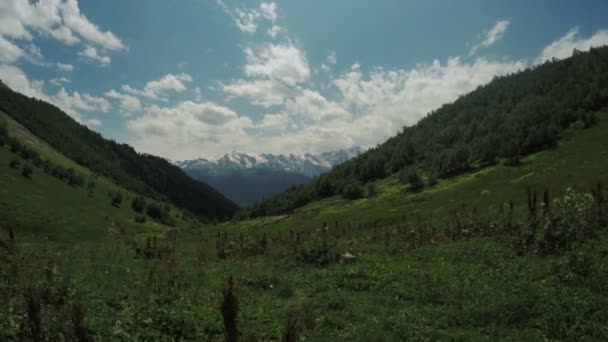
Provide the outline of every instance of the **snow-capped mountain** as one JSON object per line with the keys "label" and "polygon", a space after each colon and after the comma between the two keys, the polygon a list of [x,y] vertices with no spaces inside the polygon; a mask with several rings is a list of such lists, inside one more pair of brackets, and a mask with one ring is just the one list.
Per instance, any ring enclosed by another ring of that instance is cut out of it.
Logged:
{"label": "snow-capped mountain", "polygon": [[322,153],[318,155],[307,154],[303,155],[293,155],[295,154],[284,155],[244,153],[234,151],[223,155],[213,160],[209,160],[201,158],[193,160],[181,161],[174,163],[185,171],[192,170],[204,170],[214,173],[220,173],[225,171],[229,171],[251,169],[263,169],[289,172],[302,174],[308,177],[315,177],[330,170],[334,166],[344,162],[360,154],[363,151],[357,146],[349,149]]}

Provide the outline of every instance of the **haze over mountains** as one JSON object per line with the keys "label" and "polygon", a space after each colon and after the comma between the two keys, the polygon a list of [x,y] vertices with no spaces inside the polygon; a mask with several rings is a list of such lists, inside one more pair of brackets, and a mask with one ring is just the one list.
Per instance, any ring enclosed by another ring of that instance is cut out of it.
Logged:
{"label": "haze over mountains", "polygon": [[338,165],[357,156],[363,152],[359,145],[348,149],[326,152],[315,155],[309,153],[302,155],[291,154],[285,155],[245,153],[233,151],[212,160],[202,158],[175,162],[185,173],[198,180],[210,185],[241,206],[247,205],[280,192],[292,186],[307,183],[316,177],[332,169],[333,166]]}

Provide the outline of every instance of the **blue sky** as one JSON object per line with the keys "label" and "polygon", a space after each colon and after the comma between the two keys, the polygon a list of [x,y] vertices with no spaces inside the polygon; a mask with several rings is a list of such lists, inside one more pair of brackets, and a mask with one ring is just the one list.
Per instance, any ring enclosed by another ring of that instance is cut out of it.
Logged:
{"label": "blue sky", "polygon": [[356,146],[368,147],[376,145],[444,103],[449,102],[500,75],[515,72],[551,58],[567,58],[575,47],[580,50],[608,43],[608,1],[404,1],[309,0],[305,1],[157,0],[138,1],[6,0],[0,2],[0,78],[14,89],[56,104],[77,120],[115,140],[133,145],[137,150],[173,159],[210,158],[232,150],[261,153],[314,153]]}

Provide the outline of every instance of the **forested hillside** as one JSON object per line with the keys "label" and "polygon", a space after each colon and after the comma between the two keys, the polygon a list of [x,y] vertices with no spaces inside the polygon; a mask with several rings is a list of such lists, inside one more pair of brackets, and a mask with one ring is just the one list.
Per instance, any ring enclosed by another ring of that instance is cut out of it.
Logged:
{"label": "forested hillside", "polygon": [[137,153],[131,146],[106,139],[99,134],[78,123],[55,106],[40,100],[28,97],[13,91],[0,82],[0,109],[31,131],[35,135],[47,142],[55,149],[71,159],[95,172],[114,180],[118,184],[141,194],[159,199],[166,198],[178,206],[190,211],[197,216],[209,219],[225,219],[231,217],[237,209],[236,205],[208,185],[191,179],[180,169],[162,158],[150,155]]}
{"label": "forested hillside", "polygon": [[340,194],[350,198],[363,196],[363,185],[371,181],[384,178],[390,174],[400,172],[400,177],[404,182],[415,183],[412,189],[417,190],[424,186],[424,177],[432,184],[439,178],[446,178],[474,168],[494,164],[502,158],[506,163],[516,165],[522,156],[554,146],[568,129],[583,129],[595,124],[597,120],[595,112],[608,105],[608,46],[582,53],[575,50],[572,57],[564,60],[547,62],[518,73],[497,78],[467,95],[430,113],[414,126],[406,127],[394,137],[356,158],[341,165],[310,183],[287,191],[257,204],[241,212],[241,217],[253,217],[286,213],[313,201]]}

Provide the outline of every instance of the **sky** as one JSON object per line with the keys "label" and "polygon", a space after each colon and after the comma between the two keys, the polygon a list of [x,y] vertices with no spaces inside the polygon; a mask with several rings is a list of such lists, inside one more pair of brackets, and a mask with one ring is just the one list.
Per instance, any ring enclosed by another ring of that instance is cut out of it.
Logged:
{"label": "sky", "polygon": [[15,90],[55,104],[79,122],[111,139],[133,145],[137,150],[175,160],[213,158],[231,151],[258,153],[317,153],[358,146],[367,148],[375,146],[432,111],[498,76],[513,73],[554,58],[568,58],[574,49],[587,50],[592,46],[608,45],[608,1],[515,0],[503,1],[470,0],[456,1],[369,0],[246,1],[226,0],[103,0],[0,0],[0,79]]}

